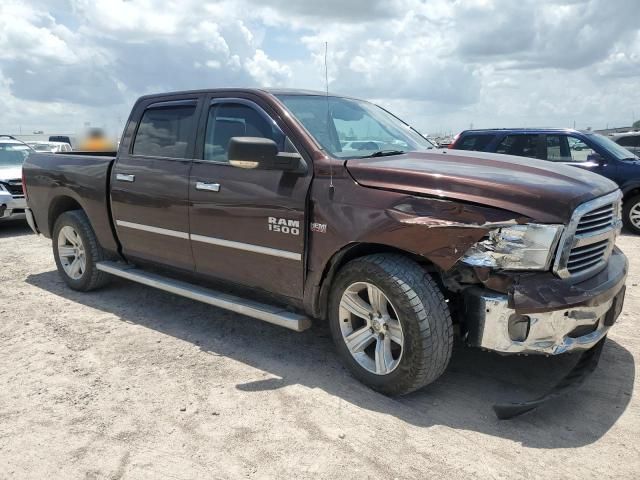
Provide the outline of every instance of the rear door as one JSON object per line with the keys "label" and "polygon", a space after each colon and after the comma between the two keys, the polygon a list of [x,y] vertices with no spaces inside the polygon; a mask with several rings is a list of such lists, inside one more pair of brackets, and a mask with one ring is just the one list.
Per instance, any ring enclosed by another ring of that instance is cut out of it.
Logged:
{"label": "rear door", "polygon": [[302,298],[304,273],[305,217],[306,199],[312,176],[312,168],[305,174],[268,170],[238,168],[229,164],[227,151],[230,138],[246,136],[272,138],[282,150],[295,152],[295,148],[268,110],[268,106],[251,97],[235,98],[211,97],[202,116],[203,120],[197,153],[198,159],[194,160],[189,183],[190,213],[192,247],[197,271],[212,277],[294,298]]}
{"label": "rear door", "polygon": [[131,140],[127,151],[121,151],[112,172],[111,185],[111,204],[115,225],[124,255],[188,270],[194,270],[194,263],[189,241],[188,198],[189,173],[194,150],[199,110],[199,97],[191,96],[149,100],[138,105],[127,128]]}

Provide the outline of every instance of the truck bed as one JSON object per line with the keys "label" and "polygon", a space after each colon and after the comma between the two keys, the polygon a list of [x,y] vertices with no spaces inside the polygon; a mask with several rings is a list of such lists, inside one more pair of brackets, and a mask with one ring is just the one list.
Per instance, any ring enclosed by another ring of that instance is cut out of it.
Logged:
{"label": "truck bed", "polygon": [[51,238],[53,227],[53,219],[58,211],[63,211],[76,204],[86,212],[98,239],[103,248],[113,252],[117,251],[118,247],[111,220],[109,196],[109,186],[111,171],[116,157],[114,152],[75,152],[71,153],[31,153],[23,165],[23,173],[29,206],[33,213],[38,230],[46,237]]}

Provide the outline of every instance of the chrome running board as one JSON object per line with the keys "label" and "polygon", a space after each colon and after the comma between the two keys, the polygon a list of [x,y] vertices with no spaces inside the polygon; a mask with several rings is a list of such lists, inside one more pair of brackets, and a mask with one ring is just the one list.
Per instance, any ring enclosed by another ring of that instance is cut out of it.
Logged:
{"label": "chrome running board", "polygon": [[133,266],[109,261],[103,261],[96,264],[98,270],[139,283],[211,305],[277,325],[299,332],[306,330],[312,325],[309,318],[303,315],[291,312],[281,307],[256,302],[232,295],[197,286],[184,282],[141,270]]}

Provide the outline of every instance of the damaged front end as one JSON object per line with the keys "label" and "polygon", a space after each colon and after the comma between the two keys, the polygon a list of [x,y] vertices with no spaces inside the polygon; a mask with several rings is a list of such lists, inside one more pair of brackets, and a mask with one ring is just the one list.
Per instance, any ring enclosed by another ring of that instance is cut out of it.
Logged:
{"label": "damaged front end", "polygon": [[504,270],[546,270],[550,267],[556,247],[563,229],[563,225],[549,225],[529,223],[525,224],[505,226],[491,230],[485,238],[477,243],[466,252],[462,259],[465,264],[472,266]]}
{"label": "damaged front end", "polygon": [[583,358],[575,369],[547,394],[530,402],[518,402],[494,407],[499,418],[508,418],[529,411],[545,401],[569,390],[570,383],[580,383],[588,373],[594,369],[607,334],[622,310],[628,264],[626,257],[615,246],[615,240],[620,230],[620,193],[616,192],[579,206],[567,226],[529,223],[496,227],[468,249],[454,267],[443,273],[443,284],[452,294],[453,306],[462,337],[466,344],[502,354],[531,354],[556,355],[572,352],[583,352]]}

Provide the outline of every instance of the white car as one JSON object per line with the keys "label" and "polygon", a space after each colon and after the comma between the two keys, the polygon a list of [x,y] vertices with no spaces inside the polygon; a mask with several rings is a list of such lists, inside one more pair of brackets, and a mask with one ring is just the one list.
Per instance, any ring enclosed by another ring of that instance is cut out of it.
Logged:
{"label": "white car", "polygon": [[28,145],[9,136],[0,136],[0,218],[5,218],[24,213],[26,206],[26,202],[22,184],[22,165],[25,159],[32,150]]}
{"label": "white car", "polygon": [[72,151],[72,146],[65,142],[43,141],[31,141],[26,143],[37,152],[67,152]]}

